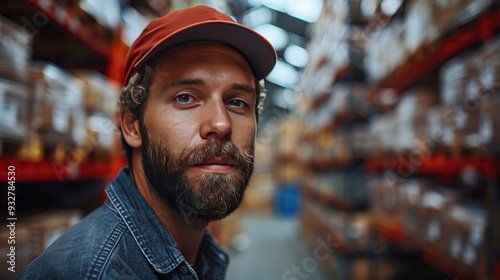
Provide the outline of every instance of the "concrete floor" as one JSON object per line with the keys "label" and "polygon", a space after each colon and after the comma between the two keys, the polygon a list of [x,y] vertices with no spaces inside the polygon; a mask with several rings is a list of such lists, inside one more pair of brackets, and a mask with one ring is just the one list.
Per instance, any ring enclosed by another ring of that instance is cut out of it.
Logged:
{"label": "concrete floor", "polygon": [[319,280],[334,279],[337,277],[331,276],[327,277],[314,259],[314,254],[312,248],[308,248],[301,239],[299,235],[299,224],[297,218],[284,218],[269,214],[261,214],[245,213],[241,215],[242,219],[242,235],[235,239],[238,240],[233,248],[241,247],[239,250],[235,249],[230,249],[231,262],[229,267],[227,280],[301,280],[305,279],[312,280]]}

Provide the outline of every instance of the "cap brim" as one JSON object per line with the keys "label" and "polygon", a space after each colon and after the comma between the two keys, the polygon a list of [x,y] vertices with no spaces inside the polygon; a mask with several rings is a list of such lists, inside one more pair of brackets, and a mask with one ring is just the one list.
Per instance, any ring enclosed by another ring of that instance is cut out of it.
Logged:
{"label": "cap brim", "polygon": [[252,30],[238,24],[225,21],[209,21],[195,24],[179,30],[165,37],[161,40],[144,55],[140,60],[135,63],[134,68],[161,52],[173,47],[186,43],[203,41],[218,42],[226,44],[232,47],[238,51],[245,57],[253,71],[256,79],[259,80],[263,79],[271,72],[275,65],[277,57],[275,50],[267,40],[259,34]]}

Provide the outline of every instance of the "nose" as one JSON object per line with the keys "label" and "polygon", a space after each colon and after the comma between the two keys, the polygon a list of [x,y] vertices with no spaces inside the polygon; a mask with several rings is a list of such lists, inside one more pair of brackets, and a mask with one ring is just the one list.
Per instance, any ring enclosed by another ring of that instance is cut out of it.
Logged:
{"label": "nose", "polygon": [[229,138],[232,131],[232,126],[230,117],[224,102],[221,100],[209,100],[205,106],[204,111],[202,117],[202,121],[200,129],[200,134],[203,139],[208,139],[212,138],[223,139]]}

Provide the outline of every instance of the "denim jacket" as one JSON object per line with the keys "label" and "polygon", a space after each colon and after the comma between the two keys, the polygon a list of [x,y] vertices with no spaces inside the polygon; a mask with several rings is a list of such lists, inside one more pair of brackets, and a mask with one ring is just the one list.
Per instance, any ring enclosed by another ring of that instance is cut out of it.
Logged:
{"label": "denim jacket", "polygon": [[[128,168],[123,168],[119,174],[106,188],[108,199],[105,203],[60,237],[25,269],[19,279],[176,279],[200,279],[179,250],[174,239],[141,195],[135,184],[128,175]],[[202,257],[204,279],[224,279],[229,260],[228,256],[213,238],[209,232],[205,231],[198,257]]]}

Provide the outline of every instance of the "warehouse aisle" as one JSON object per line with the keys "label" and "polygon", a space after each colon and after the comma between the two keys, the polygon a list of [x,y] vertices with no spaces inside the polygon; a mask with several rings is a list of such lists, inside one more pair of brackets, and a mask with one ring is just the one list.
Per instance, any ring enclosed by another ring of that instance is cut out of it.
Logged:
{"label": "warehouse aisle", "polygon": [[[281,218],[271,214],[265,214],[245,213],[241,215],[242,230],[241,231],[244,237],[240,236],[238,245],[242,247],[242,250],[231,249],[229,253],[231,257],[231,262],[228,273],[227,280],[256,280],[302,279],[315,280],[320,280],[333,279],[326,277],[318,266],[314,267],[313,255],[313,251],[306,247],[299,234],[299,224],[297,218]],[[303,273],[301,275],[293,273]]]}

